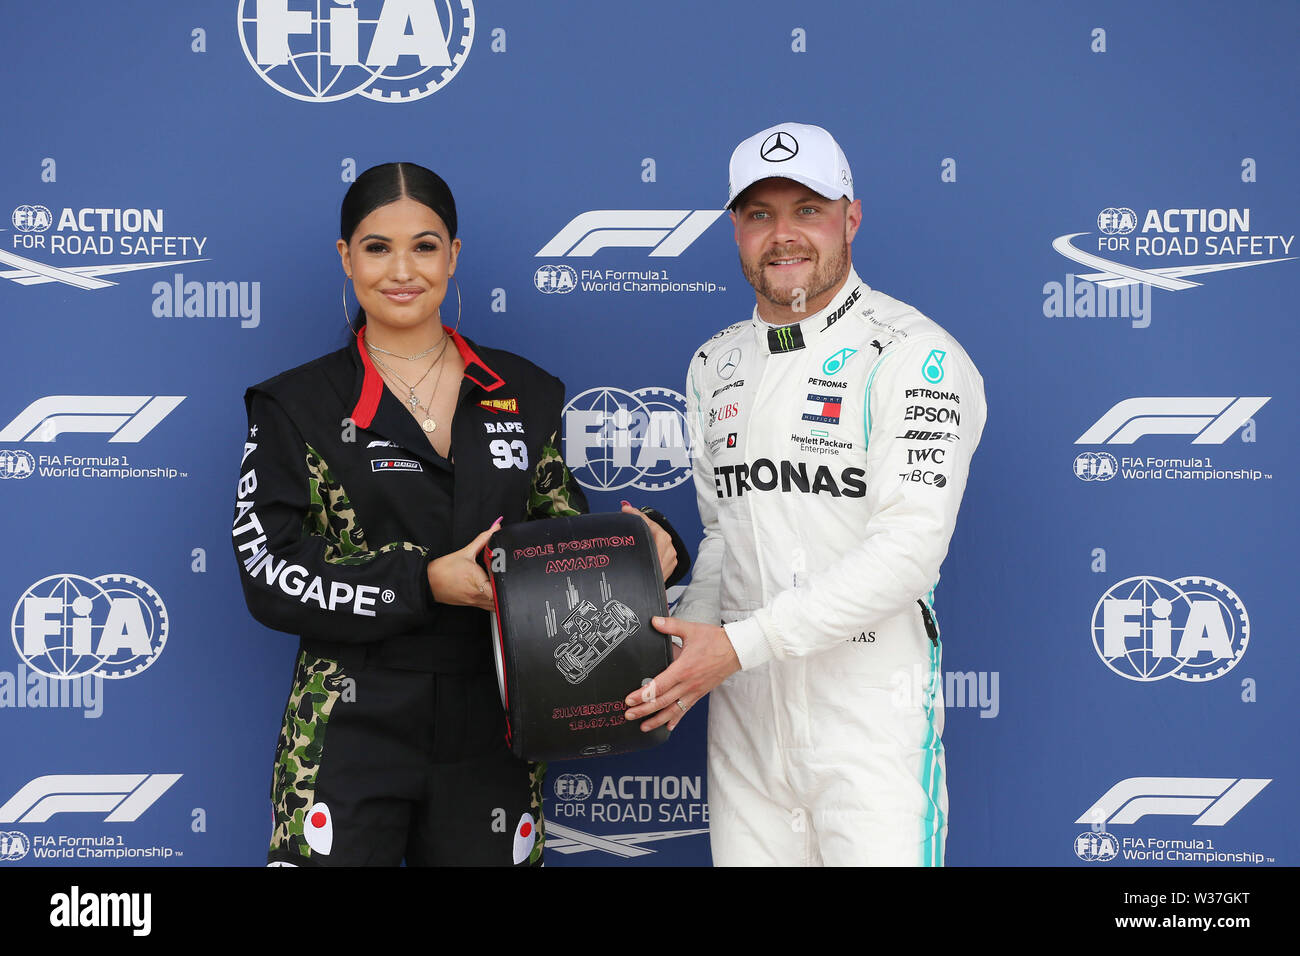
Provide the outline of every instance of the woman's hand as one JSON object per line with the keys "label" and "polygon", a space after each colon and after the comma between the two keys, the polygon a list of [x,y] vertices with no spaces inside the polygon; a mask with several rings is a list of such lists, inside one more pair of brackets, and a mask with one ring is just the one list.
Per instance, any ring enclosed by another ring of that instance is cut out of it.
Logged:
{"label": "woman's hand", "polygon": [[481,533],[462,549],[431,561],[427,567],[428,580],[434,599],[444,604],[476,607],[491,611],[494,606],[491,585],[488,575],[477,559],[490,537],[501,525],[502,517],[498,517],[491,527]]}
{"label": "woman's hand", "polygon": [[657,523],[649,518],[631,505],[628,501],[624,500],[622,504],[622,513],[636,514],[645,521],[649,529],[658,554],[659,560],[665,582],[671,576],[677,564],[677,554],[670,535]]}

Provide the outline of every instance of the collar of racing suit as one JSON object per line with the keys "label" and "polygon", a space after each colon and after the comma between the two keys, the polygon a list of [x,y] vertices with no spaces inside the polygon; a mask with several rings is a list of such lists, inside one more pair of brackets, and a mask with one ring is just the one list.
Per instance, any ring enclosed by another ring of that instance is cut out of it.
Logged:
{"label": "collar of racing suit", "polygon": [[[353,411],[351,417],[358,427],[369,428],[374,420],[385,385],[381,376],[375,367],[364,344],[366,329],[362,328],[357,334],[352,356],[358,372],[358,383],[353,396]],[[504,380],[481,359],[468,341],[453,329],[444,326],[444,331],[451,336],[463,360],[465,377],[487,392],[491,392],[505,385]]]}
{"label": "collar of racing suit", "polygon": [[859,302],[870,289],[859,277],[851,266],[844,282],[825,308],[797,322],[779,326],[768,323],[760,317],[756,305],[752,317],[752,323],[759,337],[766,342],[769,353],[774,354],[797,351],[806,347],[806,341],[827,331],[840,319],[844,317],[855,303]]}

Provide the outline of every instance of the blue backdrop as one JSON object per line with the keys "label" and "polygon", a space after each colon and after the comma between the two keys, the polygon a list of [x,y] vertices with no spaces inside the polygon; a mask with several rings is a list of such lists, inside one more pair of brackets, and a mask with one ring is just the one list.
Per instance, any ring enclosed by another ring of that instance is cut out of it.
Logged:
{"label": "blue backdrop", "polygon": [[[0,648],[0,859],[8,865],[113,864],[258,865],[268,843],[270,764],[297,641],[254,624],[242,606],[228,525],[244,435],[243,388],[344,344],[335,240],[338,202],[357,171],[399,158],[431,166],[451,183],[461,213],[463,332],[530,357],[567,381],[572,415],[565,456],[600,511],[626,498],[664,510],[694,544],[699,526],[681,444],[644,451],[648,424],[676,435],[686,364],[696,345],[752,309],[723,206],[727,156],[741,138],[784,119],[828,126],[848,153],[865,213],[854,262],[865,281],[931,315],[962,342],[984,375],[990,413],[935,604],[943,625],[951,824],[950,865],[1297,864],[1296,763],[1287,714],[1298,692],[1283,539],[1297,528],[1295,470],[1294,296],[1300,285],[1295,55],[1300,8],[1289,2],[1014,2],[736,3],[469,0],[155,0],[147,4],[8,4],[0,51],[9,86],[0,156],[0,291],[11,350],[0,386],[0,486],[11,544],[0,573],[14,640]],[[708,864],[702,707],[657,751],[552,766],[547,788],[550,866]]]}

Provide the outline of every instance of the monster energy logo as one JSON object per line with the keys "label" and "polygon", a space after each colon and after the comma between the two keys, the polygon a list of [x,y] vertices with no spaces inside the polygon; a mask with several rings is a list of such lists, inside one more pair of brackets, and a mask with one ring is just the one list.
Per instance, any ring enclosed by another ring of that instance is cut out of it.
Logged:
{"label": "monster energy logo", "polygon": [[796,325],[771,329],[767,332],[769,349],[773,353],[783,353],[803,349],[805,345],[800,327]]}

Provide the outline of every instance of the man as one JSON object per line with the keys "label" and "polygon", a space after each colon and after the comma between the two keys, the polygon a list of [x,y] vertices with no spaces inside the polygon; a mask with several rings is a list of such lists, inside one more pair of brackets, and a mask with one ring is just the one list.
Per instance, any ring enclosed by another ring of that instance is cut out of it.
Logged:
{"label": "man", "polygon": [[717,865],[940,865],[946,828],[939,634],[931,603],[985,415],[982,379],[961,346],[931,319],[862,283],[852,267],[851,244],[863,218],[847,160],[832,136],[820,127],[785,123],[753,135],[731,157],[729,202],[742,267],[757,296],[753,317],[724,329],[699,348],[689,368],[687,398],[699,507],[705,530],[692,583],[671,619],[655,619],[655,626],[685,643],[678,659],[645,688],[628,696],[629,716],[648,730],[667,722],[671,728],[709,691],[709,790],[712,851]]}

